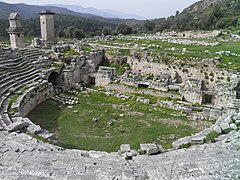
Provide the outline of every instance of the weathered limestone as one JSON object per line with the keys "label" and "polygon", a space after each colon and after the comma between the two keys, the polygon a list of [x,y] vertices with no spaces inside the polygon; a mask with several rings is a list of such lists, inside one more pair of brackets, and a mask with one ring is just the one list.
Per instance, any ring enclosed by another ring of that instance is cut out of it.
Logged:
{"label": "weathered limestone", "polygon": [[18,108],[19,108],[19,112],[22,117],[26,117],[27,114],[39,104],[54,95],[54,91],[53,86],[46,81],[44,81],[39,84],[33,87],[28,89],[23,95],[18,98],[16,103],[12,106],[13,109]]}
{"label": "weathered limestone", "polygon": [[54,14],[56,14],[52,12],[47,10],[48,11],[42,11],[40,14],[39,12],[40,16],[41,32],[41,34],[42,40],[44,44],[53,44],[55,43],[55,39],[54,24]]}
{"label": "weathered limestone", "polygon": [[116,68],[109,67],[99,66],[99,69],[97,73],[96,72],[95,81],[95,86],[101,86],[103,87],[111,82],[114,76],[116,76]]}
{"label": "weathered limestone", "polygon": [[[50,144],[39,141],[25,134],[7,133],[4,131],[0,131],[0,152],[1,162],[5,166],[1,166],[0,179],[6,180],[14,178],[25,179],[86,179],[95,179],[99,180],[104,179],[154,179],[191,179],[195,180],[206,179],[212,180],[217,179],[221,180],[226,178],[226,174],[228,179],[238,179],[240,174],[239,149],[240,146],[238,137],[240,132],[233,132],[227,135],[222,136],[220,141],[210,144],[199,145],[183,150],[172,151],[153,156],[144,155],[133,157],[133,160],[127,161],[122,157],[116,154],[90,151],[72,150],[65,150]],[[224,140],[228,140],[227,144]]]}
{"label": "weathered limestone", "polygon": [[24,37],[23,28],[21,24],[21,18],[19,14],[17,13],[11,13],[9,17],[9,21],[10,25],[9,29],[7,30],[10,36],[11,49],[12,48],[24,48],[25,46],[24,41]]}
{"label": "weathered limestone", "polygon": [[[9,78],[0,73],[0,123],[6,124],[6,126],[0,126],[0,179],[10,179],[14,178],[23,179],[220,179],[227,176],[231,179],[239,179],[239,132],[233,131],[226,135],[222,135],[218,137],[218,141],[214,144],[197,145],[188,149],[165,152],[160,145],[152,144],[140,144],[141,151],[146,151],[147,155],[138,156],[138,152],[131,150],[130,145],[122,145],[119,150],[124,154],[102,152],[74,150],[64,150],[60,148],[40,141],[24,134],[8,133],[12,131],[22,131],[27,125],[29,131],[33,134],[41,136],[49,140],[53,135],[43,130],[38,126],[33,124],[29,119],[20,117],[26,115],[34,106],[54,94],[53,88],[52,84],[56,85],[53,80],[51,85],[46,81],[41,80],[39,76],[39,72],[36,68],[42,69],[42,65],[33,67],[30,63],[37,61],[37,54],[30,51],[23,53],[25,58],[29,60],[30,64],[25,64],[25,68],[22,69],[22,64],[16,63],[18,59],[13,59],[8,57],[3,59],[4,65],[0,67],[8,71]],[[214,95],[215,91],[210,91],[205,89],[203,81],[198,79],[189,79],[190,73],[182,72],[184,78],[177,77],[176,73],[171,74],[163,73],[154,77],[157,83],[151,85],[148,80],[135,76],[133,79],[138,81],[138,85],[155,87],[165,91],[172,90],[176,90],[176,94],[169,94],[162,92],[158,92],[161,98],[163,94],[172,98],[180,96],[177,93],[181,88],[186,90],[185,94],[190,94],[188,99],[194,98],[193,102],[207,101],[208,97],[198,96],[202,95]],[[90,57],[78,58],[73,58],[62,72],[62,66],[51,68],[43,72],[43,76],[50,77],[52,73],[56,73],[64,82],[63,86],[72,87],[79,87],[79,81],[90,82],[94,76],[96,69],[103,57],[102,52],[93,52]],[[173,143],[173,145],[176,149],[194,144],[203,144],[207,135],[214,131],[220,134],[236,128],[239,123],[239,117],[235,114],[233,119],[231,115],[220,118],[213,126],[202,131],[192,136],[183,138]],[[206,111],[206,117],[216,117],[222,114],[222,108],[227,106],[228,98],[232,98],[232,109],[236,111],[237,107],[240,105],[239,101],[235,100],[237,92],[233,91],[231,95],[228,90],[222,91],[225,87],[220,85],[218,97],[216,101],[219,106]],[[77,100],[70,97],[63,97],[55,96],[56,100],[62,100],[68,104],[72,105]],[[122,99],[128,99],[132,97],[119,93],[113,95]],[[19,95],[16,102],[10,104],[10,100],[15,94]],[[138,98],[138,102],[149,104],[149,99],[145,99]],[[184,106],[178,106],[179,109],[189,106],[189,103],[181,102]],[[176,108],[169,102],[160,102],[169,106]],[[154,93],[154,91],[144,90],[144,93]],[[44,59],[40,59],[39,64],[44,63]],[[131,157],[127,162],[123,157]],[[105,95],[112,95],[111,92],[106,92]],[[94,117],[93,121],[101,121]],[[20,53],[15,55],[20,58]],[[122,117],[126,114],[118,114]],[[12,51],[7,53],[18,53]],[[110,73],[115,74],[111,70]],[[220,100],[225,100],[220,103]],[[189,70],[193,72],[196,70]],[[236,82],[235,87],[238,86]]]}
{"label": "weathered limestone", "polygon": [[13,123],[6,127],[6,130],[10,132],[12,132],[20,130],[21,132],[21,129],[25,128],[26,126],[27,128],[28,123],[24,121],[20,120],[18,121],[17,121]]}
{"label": "weathered limestone", "polygon": [[[181,148],[188,147],[191,145],[199,144],[203,144],[205,141],[205,139],[207,136],[208,135],[214,131],[218,133],[219,135],[223,133],[224,134],[228,133],[233,130],[237,130],[237,122],[233,123],[233,118],[234,116],[230,115],[226,116],[226,115],[217,120],[216,123],[209,128],[205,129],[198,133],[194,135],[182,138],[172,143],[173,148],[177,149]],[[236,117],[236,114],[235,116]]]}
{"label": "weathered limestone", "polygon": [[151,144],[140,144],[140,150],[146,152],[147,155],[153,155],[164,152],[164,150],[162,146],[161,145]]}
{"label": "weathered limestone", "polygon": [[123,153],[130,152],[131,150],[131,148],[129,144],[122,144],[120,147],[120,152]]}

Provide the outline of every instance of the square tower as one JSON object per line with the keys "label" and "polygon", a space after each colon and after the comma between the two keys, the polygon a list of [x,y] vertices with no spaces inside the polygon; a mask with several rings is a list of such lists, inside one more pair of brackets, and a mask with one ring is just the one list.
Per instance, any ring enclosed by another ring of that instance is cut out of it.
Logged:
{"label": "square tower", "polygon": [[53,44],[55,43],[54,20],[54,14],[56,14],[48,10],[44,11],[43,10],[40,14],[39,12],[40,16],[40,21],[41,33],[42,41],[46,44]]}
{"label": "square tower", "polygon": [[22,20],[19,14],[17,13],[11,13],[8,19],[9,19],[9,22],[10,26],[7,30],[10,36],[11,49],[12,48],[23,48],[25,47],[24,40],[24,34],[23,29],[21,23]]}

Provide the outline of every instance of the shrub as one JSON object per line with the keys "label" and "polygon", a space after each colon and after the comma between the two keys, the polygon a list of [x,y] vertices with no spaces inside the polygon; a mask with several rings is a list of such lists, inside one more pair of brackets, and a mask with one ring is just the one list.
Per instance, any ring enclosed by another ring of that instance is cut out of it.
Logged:
{"label": "shrub", "polygon": [[227,81],[230,82],[230,77],[227,77]]}
{"label": "shrub", "polygon": [[185,144],[183,144],[179,147],[182,148],[188,148],[192,145],[189,143]]}
{"label": "shrub", "polygon": [[212,72],[211,71],[210,76],[214,77],[214,73]]}
{"label": "shrub", "polygon": [[127,156],[126,155],[125,160],[129,161],[127,160],[132,160],[132,157],[131,156]]}
{"label": "shrub", "polygon": [[204,141],[209,142],[214,142],[214,139],[218,137],[219,134],[215,131],[213,131],[209,133],[204,140]]}
{"label": "shrub", "polygon": [[223,134],[229,134],[227,133],[231,132],[232,129],[230,128],[223,130]]}
{"label": "shrub", "polygon": [[146,150],[141,150],[139,149],[138,151],[140,155],[145,155],[147,153]]}

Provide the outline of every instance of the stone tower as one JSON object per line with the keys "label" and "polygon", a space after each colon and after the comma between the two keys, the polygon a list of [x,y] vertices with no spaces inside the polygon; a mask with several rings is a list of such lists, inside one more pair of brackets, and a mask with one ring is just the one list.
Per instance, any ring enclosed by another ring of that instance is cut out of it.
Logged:
{"label": "stone tower", "polygon": [[23,48],[25,47],[24,40],[24,34],[23,29],[21,24],[21,20],[22,20],[19,14],[17,13],[11,13],[9,17],[9,22],[10,26],[7,30],[10,36],[11,47],[14,48]]}
{"label": "stone tower", "polygon": [[40,12],[42,13],[38,13],[40,14],[40,18],[41,34],[42,40],[44,44],[54,44],[55,42],[54,24],[54,14],[56,14],[48,10],[44,11]]}

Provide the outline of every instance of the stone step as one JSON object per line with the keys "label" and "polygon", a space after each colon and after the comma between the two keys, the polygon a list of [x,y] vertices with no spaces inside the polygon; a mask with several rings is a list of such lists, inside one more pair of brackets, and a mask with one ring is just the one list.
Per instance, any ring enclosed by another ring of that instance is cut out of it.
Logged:
{"label": "stone step", "polygon": [[7,126],[11,124],[12,123],[10,117],[9,119],[9,115],[6,113],[1,115],[2,116],[2,120],[5,126]]}
{"label": "stone step", "polygon": [[7,96],[1,96],[0,99],[0,110],[2,107],[3,103],[7,98]]}
{"label": "stone step", "polygon": [[7,66],[9,69],[10,69],[15,68],[13,69],[19,68],[25,65],[26,64],[28,64],[28,62],[24,60],[20,61],[17,62]]}
{"label": "stone step", "polygon": [[[42,80],[37,76],[35,77],[31,77],[27,79],[29,80],[25,80],[18,84],[19,85],[15,84],[14,84],[10,91],[15,92],[16,92],[25,86],[32,83],[37,81],[40,80]],[[10,104],[11,98],[15,93],[10,94],[10,92],[6,97],[2,98],[0,104],[1,102],[0,114],[5,113],[6,113],[8,109]]]}
{"label": "stone step", "polygon": [[[21,82],[26,80],[25,79],[27,80],[33,78],[35,76],[39,77],[38,70],[34,70],[36,71],[32,71],[32,72],[18,78],[16,78],[12,80],[3,86],[5,86],[5,88],[1,87],[0,88],[0,94],[2,94],[6,93],[6,91],[18,84],[23,83]],[[7,85],[12,84],[9,86]]]}
{"label": "stone step", "polygon": [[22,73],[22,72],[26,71],[31,68],[35,68],[34,67],[28,64],[23,65],[25,66],[19,67],[16,69],[9,69],[8,74],[8,75],[12,75],[17,73],[18,74]]}

